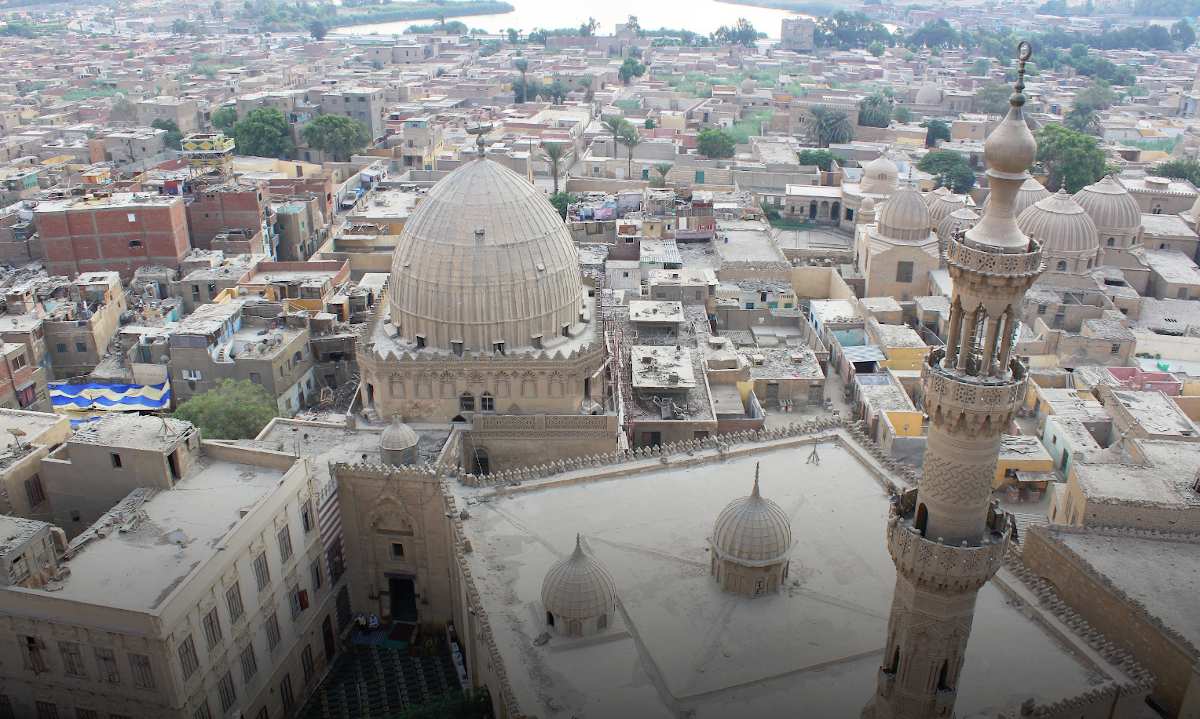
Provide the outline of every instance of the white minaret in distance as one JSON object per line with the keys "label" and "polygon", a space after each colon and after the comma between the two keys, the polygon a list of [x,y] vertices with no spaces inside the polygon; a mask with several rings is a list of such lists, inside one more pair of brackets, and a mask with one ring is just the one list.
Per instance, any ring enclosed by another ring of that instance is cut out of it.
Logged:
{"label": "white minaret in distance", "polygon": [[1035,157],[1037,145],[1022,115],[1025,64],[1031,54],[1028,42],[1019,46],[1018,78],[1007,115],[984,143],[990,194],[984,215],[976,226],[949,239],[944,255],[954,284],[946,349],[932,352],[922,372],[929,431],[920,486],[905,493],[894,505],[887,529],[887,544],[898,571],[885,650],[875,693],[862,715],[879,719],[926,719],[952,716],[978,590],[995,574],[1009,545],[1010,519],[991,498],[991,486],[1003,434],[1025,394],[1025,367],[1011,356],[1023,295],[1043,269],[1040,243],[1019,231],[1013,212],[1013,201]]}

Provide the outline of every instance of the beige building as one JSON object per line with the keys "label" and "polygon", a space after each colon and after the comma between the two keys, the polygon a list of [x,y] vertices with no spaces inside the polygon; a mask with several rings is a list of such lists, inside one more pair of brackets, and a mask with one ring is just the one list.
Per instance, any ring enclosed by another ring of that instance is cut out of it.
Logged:
{"label": "beige building", "polygon": [[11,515],[48,522],[53,520],[50,501],[41,472],[41,461],[70,435],[70,421],[62,415],[3,408],[0,412],[0,442],[4,445],[0,452],[0,515]]}
{"label": "beige building", "polygon": [[928,294],[930,284],[929,273],[939,267],[939,240],[931,231],[931,221],[929,211],[920,193],[913,187],[903,187],[893,193],[878,211],[876,223],[859,226],[856,240],[859,262],[866,280],[866,296],[888,296],[903,300]]}

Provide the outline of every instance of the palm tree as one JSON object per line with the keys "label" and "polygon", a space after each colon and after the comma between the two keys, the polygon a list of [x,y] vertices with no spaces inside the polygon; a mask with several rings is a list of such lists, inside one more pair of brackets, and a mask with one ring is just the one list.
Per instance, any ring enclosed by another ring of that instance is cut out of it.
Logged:
{"label": "palm tree", "polygon": [[627,147],[627,178],[632,180],[632,156],[634,148],[640,143],[640,138],[636,128],[631,124],[626,121],[617,139],[619,142]]}
{"label": "palm tree", "polygon": [[878,92],[865,98],[858,104],[858,125],[882,128],[886,128],[890,123],[892,113],[890,101],[883,95]]}
{"label": "palm tree", "polygon": [[592,76],[584,76],[579,79],[579,85],[585,89],[585,102],[591,102],[594,98],[594,91],[592,87],[593,80]]}
{"label": "palm tree", "polygon": [[808,133],[814,138],[820,147],[827,147],[831,144],[850,141],[853,137],[853,127],[846,113],[823,105],[817,105],[808,109],[804,122]]}
{"label": "palm tree", "polygon": [[619,142],[618,137],[627,121],[624,118],[614,115],[602,117],[602,123],[606,129],[613,138],[615,151],[615,145]]}
{"label": "palm tree", "polygon": [[655,164],[654,168],[660,176],[662,186],[666,185],[667,176],[673,166],[671,163],[664,162]]}
{"label": "palm tree", "polygon": [[526,75],[528,67],[528,60],[524,58],[517,58],[514,62],[514,66],[520,74],[521,86],[521,91],[519,94],[522,102],[527,101],[527,96],[528,88],[526,80]]}
{"label": "palm tree", "polygon": [[551,172],[553,180],[553,195],[559,194],[559,164],[566,152],[566,145],[559,143],[543,143],[543,151],[550,163]]}

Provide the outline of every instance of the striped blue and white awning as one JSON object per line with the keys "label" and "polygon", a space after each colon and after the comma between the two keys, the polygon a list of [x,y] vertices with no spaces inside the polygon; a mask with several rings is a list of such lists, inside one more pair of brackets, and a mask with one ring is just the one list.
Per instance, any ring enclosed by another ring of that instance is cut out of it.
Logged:
{"label": "striped blue and white awning", "polygon": [[169,408],[171,400],[171,391],[169,382],[153,385],[119,384],[110,385],[93,383],[78,384],[58,383],[49,383],[48,387],[52,406],[57,410],[80,411],[159,411]]}

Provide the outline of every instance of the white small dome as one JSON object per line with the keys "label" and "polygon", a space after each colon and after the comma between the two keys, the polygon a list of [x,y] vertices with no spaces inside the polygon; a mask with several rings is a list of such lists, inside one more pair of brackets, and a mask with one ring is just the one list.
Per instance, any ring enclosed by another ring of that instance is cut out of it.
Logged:
{"label": "white small dome", "polygon": [[718,558],[741,564],[759,566],[784,561],[790,552],[792,541],[790,522],[786,514],[778,504],[761,496],[757,477],[751,495],[733,501],[720,513],[714,525],[711,543]]}
{"label": "white small dome", "polygon": [[612,616],[615,609],[616,599],[615,581],[602,564],[583,550],[580,538],[577,534],[575,549],[570,556],[554,564],[545,576],[541,591],[542,601],[546,611],[554,615],[555,620],[588,620]]}
{"label": "white small dome", "polygon": [[[1090,215],[1061,188],[1057,193],[1036,203],[1021,214],[1016,221],[1022,232],[1042,244],[1044,257],[1048,258],[1074,258],[1080,255],[1095,255],[1099,249],[1099,236],[1097,228]],[[1053,263],[1047,262],[1048,268],[1053,269]]]}
{"label": "white small dome", "polygon": [[1141,212],[1137,202],[1120,182],[1110,175],[1091,185],[1086,186],[1073,196],[1074,201],[1086,211],[1100,231],[1112,231],[1118,233],[1136,233],[1141,224]]}
{"label": "white small dome", "polygon": [[944,218],[937,226],[936,233],[940,243],[944,246],[957,232],[969,229],[975,225],[980,219],[978,214],[970,208],[964,207],[954,211]]}
{"label": "white small dome", "polygon": [[863,172],[860,184],[860,190],[865,193],[869,193],[886,195],[896,190],[898,183],[899,170],[896,164],[884,154],[880,156],[863,166]]}
{"label": "white small dome", "polygon": [[393,418],[392,422],[382,433],[380,439],[380,447],[384,450],[400,451],[410,449],[417,446],[419,442],[419,438],[416,432],[409,426],[401,421],[398,416]]}
{"label": "white small dome", "polygon": [[[954,212],[967,206],[966,196],[954,194],[948,190],[946,192],[938,194],[928,202],[928,206],[930,218],[930,226],[935,228],[939,226],[942,220]],[[947,190],[943,186],[940,190]]]}
{"label": "white small dome", "polygon": [[931,226],[930,213],[919,191],[907,185],[892,194],[878,213],[877,226],[879,235],[889,239],[905,241],[921,241],[928,237]]}

